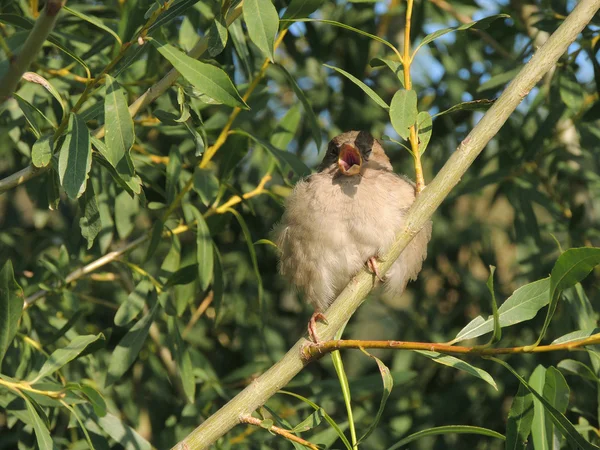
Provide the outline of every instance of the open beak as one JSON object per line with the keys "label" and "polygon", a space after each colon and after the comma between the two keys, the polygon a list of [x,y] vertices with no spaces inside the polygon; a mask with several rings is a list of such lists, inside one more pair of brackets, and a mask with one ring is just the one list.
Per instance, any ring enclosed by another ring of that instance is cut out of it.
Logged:
{"label": "open beak", "polygon": [[362,163],[362,158],[358,149],[354,146],[350,144],[343,144],[340,150],[338,161],[338,166],[341,173],[347,176],[353,176],[359,174]]}

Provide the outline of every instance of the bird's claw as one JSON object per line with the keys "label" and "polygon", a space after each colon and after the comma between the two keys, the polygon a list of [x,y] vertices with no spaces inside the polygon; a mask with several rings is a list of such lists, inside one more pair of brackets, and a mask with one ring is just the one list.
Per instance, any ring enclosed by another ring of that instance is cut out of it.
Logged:
{"label": "bird's claw", "polygon": [[328,325],[326,318],[323,314],[319,312],[315,312],[311,317],[308,323],[308,333],[310,338],[314,344],[317,344],[321,341],[319,341],[316,329],[316,325],[317,319]]}
{"label": "bird's claw", "polygon": [[379,281],[383,283],[385,280],[385,278],[381,276],[379,272],[378,267],[377,261],[375,257],[370,257],[367,261],[367,265],[369,269],[376,277]]}

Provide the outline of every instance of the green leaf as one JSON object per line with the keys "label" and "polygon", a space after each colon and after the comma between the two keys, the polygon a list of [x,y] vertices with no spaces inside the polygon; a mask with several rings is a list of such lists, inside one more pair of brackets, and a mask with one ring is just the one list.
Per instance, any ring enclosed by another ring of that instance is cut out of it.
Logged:
{"label": "green leaf", "polygon": [[40,450],[53,450],[54,446],[50,433],[46,425],[39,415],[30,398],[26,395],[22,395],[22,397],[25,401],[28,414],[29,414],[36,438],[37,443]]}
{"label": "green leaf", "polygon": [[283,16],[283,19],[291,19],[302,18],[306,17],[318,9],[322,5],[326,2],[323,0],[292,0],[287,7]]}
{"label": "green leaf", "polygon": [[163,287],[163,289],[167,289],[169,287],[177,285],[185,285],[195,281],[198,273],[198,264],[192,264],[179,269],[175,272],[167,281]]}
{"label": "green leaf", "polygon": [[213,278],[214,268],[213,243],[208,226],[203,216],[196,208],[192,208],[192,209],[197,226],[196,235],[197,250],[198,276],[199,283],[202,290],[206,290],[210,284]]}
{"label": "green leaf", "polygon": [[127,95],[125,91],[114,78],[107,74],[106,76],[104,109],[105,121],[105,135],[106,153],[103,154],[110,164],[120,173],[124,172],[133,175],[133,171],[128,160],[130,151],[135,141],[134,123],[128,109]]}
{"label": "green leaf", "polygon": [[497,342],[501,339],[502,334],[497,305],[495,296],[493,278],[495,270],[495,266],[490,266],[490,274],[486,284],[491,295],[492,305],[493,332],[493,333],[487,345],[491,345]]}
{"label": "green leaf", "polygon": [[88,250],[92,247],[94,241],[102,229],[99,210],[96,198],[91,180],[90,180],[84,194],[79,199],[79,205],[82,215],[79,220],[81,235],[86,239],[88,244],[87,246]]}
{"label": "green leaf", "polygon": [[425,151],[428,145],[431,138],[432,132],[432,118],[430,114],[426,111],[418,112],[417,119],[418,138],[419,146],[419,153],[422,155]]}
{"label": "green leaf", "polygon": [[547,315],[542,330],[538,339],[534,345],[539,345],[543,338],[553,317],[560,295],[563,290],[575,285],[584,279],[592,270],[596,265],[600,264],[600,248],[594,248],[584,247],[570,249],[561,254],[554,266],[550,275],[549,304]]}
{"label": "green leaf", "polygon": [[150,291],[154,289],[153,285],[148,279],[144,278],[138,283],[133,291],[129,294],[127,298],[119,307],[115,315],[114,322],[116,326],[123,327],[132,321],[142,310]]}
{"label": "green leaf", "polygon": [[437,363],[451,367],[462,371],[481,379],[492,386],[494,389],[498,390],[496,383],[490,374],[484,370],[476,367],[456,357],[448,355],[443,355],[439,353],[431,351],[425,351],[419,350],[415,352],[425,356]]}
{"label": "green leaf", "polygon": [[480,20],[461,25],[457,27],[441,29],[430,34],[426,35],[416,48],[413,53],[413,58],[421,47],[446,34],[451,32],[458,31],[466,30],[471,28],[476,29],[484,29],[488,28],[491,23],[496,20],[502,18],[510,18],[510,16],[506,14],[496,14],[498,15],[493,15]]}
{"label": "green leaf", "polygon": [[560,344],[578,341],[594,335],[600,333],[600,328],[594,328],[586,330],[579,330],[571,332],[556,339],[551,343],[552,345],[556,344]]}
{"label": "green leaf", "polygon": [[363,352],[376,361],[378,367],[382,378],[383,386],[383,394],[381,399],[379,408],[373,421],[364,435],[359,439],[359,443],[365,440],[376,428],[382,416],[387,401],[393,387],[393,378],[389,369],[381,360],[363,350]]}
{"label": "green leaf", "polygon": [[578,112],[583,108],[584,104],[585,91],[581,83],[577,79],[574,72],[568,68],[559,71],[558,78],[559,91],[560,97],[567,107],[574,112]]}
{"label": "green leaf", "polygon": [[260,239],[253,243],[255,244],[252,245],[268,245],[278,249],[278,246],[273,242],[267,239]]}
{"label": "green leaf", "polygon": [[228,33],[227,29],[226,24],[221,14],[219,14],[214,20],[211,24],[208,33],[208,52],[211,57],[214,57],[218,55],[223,51],[226,46],[228,38]]}
{"label": "green leaf", "polygon": [[409,128],[414,125],[417,119],[418,112],[417,107],[417,93],[413,90],[408,91],[406,90],[402,89],[397,91],[392,99],[389,112],[391,123],[395,131],[404,139],[407,140],[410,134]]}
{"label": "green leaf", "polygon": [[110,28],[102,23],[102,21],[95,17],[87,15],[79,11],[70,8],[66,6],[63,6],[63,10],[89,23],[113,36],[117,42],[120,48],[122,44],[121,40],[117,33],[116,33]]}
{"label": "green leaf", "polygon": [[497,432],[492,430],[474,426],[460,425],[450,425],[446,426],[436,427],[420,431],[412,434],[403,439],[392,446],[387,450],[395,450],[401,448],[407,444],[423,437],[430,436],[448,434],[474,434],[486,436],[504,440],[504,436]]}
{"label": "green leaf", "polygon": [[376,103],[380,106],[385,109],[389,109],[390,107],[377,93],[363,82],[351,74],[341,69],[327,64],[323,64],[324,66],[334,70],[339,73],[343,75],[350,80],[355,84],[362,90]]}
{"label": "green leaf", "polygon": [[271,145],[276,148],[285,151],[297,132],[301,119],[300,105],[294,104],[286,113],[280,121],[271,136],[270,141]]}
{"label": "green leaf", "polygon": [[41,379],[54,373],[66,364],[79,356],[87,347],[87,346],[100,339],[104,339],[104,334],[99,334],[97,335],[90,335],[78,336],[71,341],[66,347],[55,350],[50,356],[31,383],[35,383]]}
{"label": "green leaf", "polygon": [[91,146],[90,133],[88,128],[84,121],[76,114],[70,114],[67,132],[60,150],[58,165],[58,170],[61,183],[70,199],[76,199],[82,195],[85,190],[88,174],[91,168],[92,157]]}
{"label": "green leaf", "polygon": [[309,175],[311,171],[297,156],[290,152],[278,149],[274,147],[269,143],[252,135],[251,134],[241,130],[234,130],[233,133],[246,136],[265,148],[275,159],[282,172],[284,172],[286,167],[289,166],[297,175],[301,177]]}
{"label": "green leaf", "polygon": [[585,440],[581,434],[579,434],[571,422],[521,377],[518,374],[514,369],[505,362],[499,359],[490,357],[490,359],[503,366],[513,374],[527,389],[537,400],[541,402],[550,418],[562,435],[566,438],[568,443],[578,449],[585,450],[596,450],[600,447],[593,445]]}
{"label": "green leaf", "polygon": [[274,62],[274,42],[279,26],[279,17],[276,9],[271,0],[244,0],[242,5],[244,18],[247,26],[249,36],[252,41],[263,53],[267,54],[271,61]]}
{"label": "green leaf", "polygon": [[53,133],[43,134],[34,144],[33,143],[31,156],[32,158],[32,164],[36,167],[40,168],[45,167],[50,163],[52,157],[53,151]]}
{"label": "green leaf", "polygon": [[[331,353],[332,362],[337,374],[343,397],[347,413],[349,427],[353,446],[356,446],[357,440],[351,402],[351,393],[346,373],[344,367],[340,351],[336,350]],[[334,339],[341,339],[346,325],[344,324],[335,334]],[[363,350],[364,353],[368,353]]]}
{"label": "green leaf", "polygon": [[490,108],[494,104],[495,100],[481,99],[472,101],[463,102],[453,106],[448,109],[438,113],[433,116],[437,117],[448,114],[458,111],[467,111],[486,110]]}
{"label": "green leaf", "polygon": [[294,78],[283,65],[275,64],[284,73],[296,95],[302,104],[310,125],[312,135],[318,150],[321,147],[321,133],[316,116],[308,100]]}
{"label": "green leaf", "polygon": [[599,384],[600,380],[591,368],[579,361],[570,359],[566,359],[559,362],[557,366],[560,369],[565,373],[571,375],[575,375],[580,377],[591,381]]}
{"label": "green leaf", "polygon": [[403,66],[401,62],[383,58],[374,58],[369,62],[370,66],[374,68],[386,66],[395,74],[403,87],[404,87],[404,73]]}
{"label": "green leaf", "polygon": [[534,412],[533,398],[531,393],[521,384],[520,384],[516,395],[513,400],[511,408],[508,415],[506,430],[506,439],[505,450],[525,450],[527,445],[528,437],[530,435]]}
{"label": "green leaf", "polygon": [[144,260],[145,262],[149,261],[156,251],[162,239],[163,233],[164,223],[158,219],[153,225],[149,243]]}
{"label": "green leaf", "polygon": [[182,170],[182,157],[178,147],[174,146],[169,153],[169,160],[166,169],[166,204],[172,204],[179,190]]}
{"label": "green leaf", "polygon": [[39,139],[42,133],[36,117],[36,108],[17,94],[13,92],[13,96],[16,100],[22,112],[25,119],[32,131],[36,138]]}
{"label": "green leaf", "polygon": [[222,311],[224,290],[223,267],[221,256],[219,251],[213,241],[213,263],[214,269],[213,284],[212,288],[213,292],[213,302],[215,310],[215,326],[218,326],[222,317]]}
{"label": "green leaf", "polygon": [[321,409],[316,410],[305,419],[301,422],[289,430],[290,432],[295,433],[299,433],[307,431],[316,427],[322,422],[323,417],[323,410]]}
{"label": "green leaf", "polygon": [[320,411],[325,419],[336,432],[348,450],[352,450],[352,446],[337,423],[325,412],[325,410],[310,400],[300,395],[288,391],[280,390],[279,389],[278,393],[288,395],[298,399],[304,402],[310,406],[316,411]]}
{"label": "green leaf", "polygon": [[[40,75],[36,73],[32,72],[25,72],[22,77],[24,81],[25,80],[37,84],[41,86],[48,91],[57,102],[61,108],[62,118],[64,118],[66,113],[65,105],[62,98],[54,86],[46,79]],[[85,65],[82,60],[83,65],[87,68]]]}
{"label": "green leaf", "polygon": [[133,167],[129,165],[129,158],[126,154],[125,160],[128,164],[126,166],[120,163],[116,169],[105,159],[108,152],[106,145],[100,140],[92,136],[91,140],[93,145],[104,158],[97,157],[96,159],[101,165],[107,169],[113,179],[132,196],[135,194],[141,194],[142,190],[142,183],[140,177],[132,173]]}
{"label": "green leaf", "polygon": [[255,250],[252,239],[250,231],[245,221],[239,212],[228,207],[227,211],[234,215],[238,222],[243,232],[250,255],[254,271],[256,276],[258,287],[258,298],[259,308],[262,314],[264,314],[263,295],[263,288],[262,279]]}
{"label": "green leaf", "polygon": [[164,44],[154,39],[149,40],[158,50],[173,66],[179,73],[199,91],[216,101],[232,107],[239,107],[243,109],[248,109],[247,104],[243,100],[234,85],[225,71],[213,65],[201,62],[186,55],[169,44]]}
{"label": "green leaf", "polygon": [[194,171],[193,186],[200,199],[205,206],[209,206],[215,199],[219,190],[219,181],[212,171],[197,167]]}
{"label": "green leaf", "polygon": [[79,387],[81,391],[89,400],[96,415],[103,418],[107,413],[107,408],[106,403],[104,399],[100,393],[94,388],[90,386],[82,383]]}
{"label": "green leaf", "polygon": [[153,448],[151,444],[141,436],[132,428],[123,422],[117,417],[109,413],[98,419],[98,423],[105,433],[121,445],[122,445],[125,450],[152,450]]}
{"label": "green leaf", "polygon": [[[109,365],[105,385],[110,386],[116,381],[129,369],[136,359],[145,342],[152,324],[159,308],[159,302],[156,302],[150,312],[135,324],[131,328],[120,341],[112,354]],[[154,291],[151,294],[156,295]]]}
{"label": "green leaf", "polygon": [[175,358],[178,368],[179,375],[186,395],[190,403],[194,403],[196,386],[190,354],[183,341],[176,318],[172,317],[169,317],[168,325],[169,331],[169,335],[173,337],[173,341],[175,352]]}
{"label": "green leaf", "polygon": [[[499,307],[498,312],[501,327],[507,327],[534,318],[539,310],[548,304],[548,291],[550,284],[550,278],[544,278],[544,279],[533,282],[519,288]],[[471,339],[493,331],[493,317],[486,319],[479,315],[460,331],[452,343],[456,343],[467,339]]]}
{"label": "green leaf", "polygon": [[1,363],[8,348],[14,338],[18,329],[18,323],[23,309],[24,297],[22,289],[16,281],[14,277],[12,262],[7,260],[0,271],[0,363]]}

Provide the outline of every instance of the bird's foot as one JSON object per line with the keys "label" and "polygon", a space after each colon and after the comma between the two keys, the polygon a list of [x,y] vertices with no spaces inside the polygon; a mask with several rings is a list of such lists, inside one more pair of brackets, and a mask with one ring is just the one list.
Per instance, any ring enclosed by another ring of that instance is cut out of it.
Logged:
{"label": "bird's foot", "polygon": [[320,342],[316,331],[316,321],[319,320],[326,324],[327,324],[327,320],[323,314],[319,312],[315,312],[311,317],[308,323],[308,333],[310,338],[314,344],[318,344]]}
{"label": "bird's foot", "polygon": [[380,282],[384,282],[385,278],[381,276],[378,269],[378,265],[377,261],[375,257],[370,257],[367,261],[367,265],[369,269],[376,277]]}

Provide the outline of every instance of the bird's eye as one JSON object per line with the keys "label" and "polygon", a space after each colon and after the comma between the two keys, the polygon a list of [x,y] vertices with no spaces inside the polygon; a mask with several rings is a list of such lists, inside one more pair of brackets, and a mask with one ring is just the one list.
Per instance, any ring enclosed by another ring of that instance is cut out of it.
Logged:
{"label": "bird's eye", "polygon": [[339,147],[332,141],[331,141],[328,146],[328,148],[327,152],[333,154],[337,155],[339,152]]}

